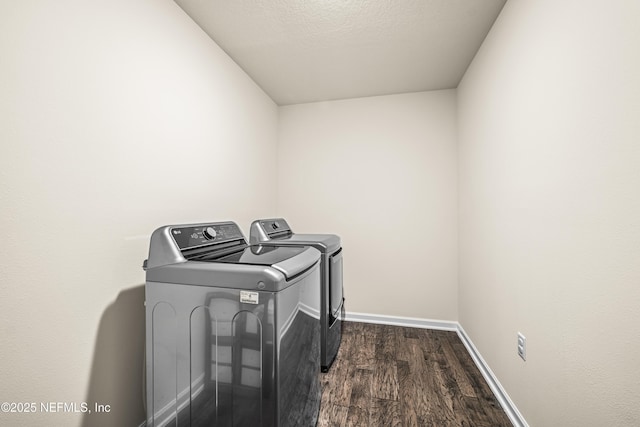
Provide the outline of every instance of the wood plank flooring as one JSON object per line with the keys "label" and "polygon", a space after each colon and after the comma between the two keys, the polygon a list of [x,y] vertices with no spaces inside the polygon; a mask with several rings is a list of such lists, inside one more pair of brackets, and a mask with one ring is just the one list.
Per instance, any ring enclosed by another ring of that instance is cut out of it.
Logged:
{"label": "wood plank flooring", "polygon": [[350,426],[357,427],[456,427],[460,426],[487,427],[512,427],[510,422],[455,332],[349,322],[344,322],[343,339],[339,353],[329,373],[323,375],[323,392],[318,427]]}

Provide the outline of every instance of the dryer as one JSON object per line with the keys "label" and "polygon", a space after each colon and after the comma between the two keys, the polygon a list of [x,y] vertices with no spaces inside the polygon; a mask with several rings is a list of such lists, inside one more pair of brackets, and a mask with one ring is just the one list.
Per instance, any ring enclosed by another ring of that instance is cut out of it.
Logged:
{"label": "dryer", "polygon": [[271,219],[261,219],[253,221],[250,228],[250,240],[251,244],[275,245],[279,247],[293,247],[301,245],[312,246],[321,252],[321,305],[320,316],[321,332],[320,336],[321,346],[321,372],[328,372],[339,350],[342,334],[342,323],[345,317],[343,283],[343,262],[341,240],[339,236],[331,234],[304,234],[294,233],[284,218],[273,218]]}
{"label": "dryer", "polygon": [[232,222],[163,226],[152,234],[148,259],[145,264],[147,426],[216,426],[277,427],[316,425],[321,395],[319,376],[320,352],[320,252],[312,247],[297,246],[285,247],[248,245],[238,226]]}

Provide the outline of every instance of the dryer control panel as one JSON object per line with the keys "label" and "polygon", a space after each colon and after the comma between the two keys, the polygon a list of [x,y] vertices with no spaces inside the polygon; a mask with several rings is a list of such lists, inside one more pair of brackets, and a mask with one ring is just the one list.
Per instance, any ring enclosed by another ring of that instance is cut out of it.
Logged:
{"label": "dryer control panel", "polygon": [[244,236],[236,223],[229,222],[227,223],[215,223],[176,227],[171,228],[171,235],[177,245],[181,250],[209,245],[213,243],[222,243],[240,239],[244,240]]}
{"label": "dryer control panel", "polygon": [[288,224],[285,220],[281,218],[276,219],[262,220],[259,222],[261,227],[264,231],[270,238],[286,236],[292,234],[291,230]]}

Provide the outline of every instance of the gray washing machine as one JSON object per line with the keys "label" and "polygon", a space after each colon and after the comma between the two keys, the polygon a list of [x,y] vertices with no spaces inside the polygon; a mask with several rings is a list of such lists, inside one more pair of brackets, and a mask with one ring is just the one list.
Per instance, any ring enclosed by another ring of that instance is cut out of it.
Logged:
{"label": "gray washing machine", "polygon": [[342,334],[342,323],[345,317],[343,286],[343,263],[341,241],[339,236],[331,234],[302,234],[294,233],[284,219],[280,218],[272,219],[262,219],[253,221],[250,228],[250,243],[255,244],[269,244],[281,247],[294,247],[300,245],[306,245],[314,247],[322,253],[321,272],[321,308],[320,312],[321,334],[321,372],[328,372],[339,350]]}
{"label": "gray washing machine", "polygon": [[297,246],[285,247],[248,245],[238,226],[232,222],[212,223],[161,227],[152,234],[148,258],[145,262],[146,278],[145,292],[146,318],[146,377],[147,427],[172,426],[236,426],[257,427],[314,426],[317,422],[321,393],[319,375],[320,353],[320,252],[312,247]]}

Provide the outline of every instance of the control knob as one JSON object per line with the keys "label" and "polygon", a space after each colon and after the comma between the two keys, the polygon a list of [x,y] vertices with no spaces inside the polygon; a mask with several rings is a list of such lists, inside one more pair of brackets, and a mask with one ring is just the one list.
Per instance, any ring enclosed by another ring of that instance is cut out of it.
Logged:
{"label": "control knob", "polygon": [[203,234],[206,239],[210,240],[215,238],[217,234],[216,230],[212,227],[208,227],[204,229]]}

